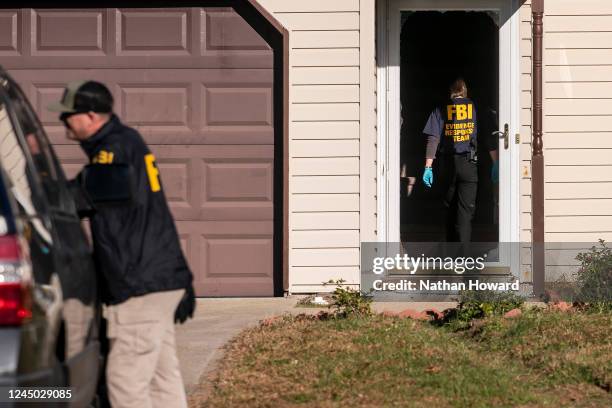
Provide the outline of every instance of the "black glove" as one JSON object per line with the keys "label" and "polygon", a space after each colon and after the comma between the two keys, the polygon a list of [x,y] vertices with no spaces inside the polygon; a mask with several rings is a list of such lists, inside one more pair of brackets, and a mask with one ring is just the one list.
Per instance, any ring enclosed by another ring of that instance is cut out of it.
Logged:
{"label": "black glove", "polygon": [[192,284],[189,284],[175,312],[175,323],[183,324],[188,318],[192,318],[195,310],[196,305],[194,289]]}

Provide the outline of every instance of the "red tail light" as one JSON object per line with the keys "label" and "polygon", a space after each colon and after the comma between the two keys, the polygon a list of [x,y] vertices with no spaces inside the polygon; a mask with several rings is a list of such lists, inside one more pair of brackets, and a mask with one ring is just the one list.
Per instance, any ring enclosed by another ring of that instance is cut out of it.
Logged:
{"label": "red tail light", "polygon": [[0,236],[0,262],[15,262],[20,260],[21,251],[20,250],[19,243],[16,237],[12,235],[7,235],[3,236]]}
{"label": "red tail light", "polygon": [[0,326],[19,325],[31,318],[32,314],[31,309],[32,304],[31,293],[29,282],[29,276],[25,276],[18,239],[14,236],[0,236]]}
{"label": "red tail light", "polygon": [[24,320],[28,320],[32,316],[30,291],[28,287],[20,283],[0,283],[0,325],[4,326],[11,325],[18,325],[22,324]]}

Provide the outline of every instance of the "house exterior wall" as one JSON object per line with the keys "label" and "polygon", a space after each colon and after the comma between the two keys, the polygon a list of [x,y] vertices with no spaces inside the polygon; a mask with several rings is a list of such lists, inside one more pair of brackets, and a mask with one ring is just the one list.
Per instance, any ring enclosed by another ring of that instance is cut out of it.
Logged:
{"label": "house exterior wall", "polygon": [[552,281],[575,270],[577,262],[574,258],[580,247],[577,242],[595,243],[599,239],[612,240],[612,118],[612,34],[608,31],[612,24],[612,2],[604,0],[547,0],[545,4],[544,29],[544,103],[545,217],[545,241],[559,243],[557,250],[549,250],[546,255],[546,281]]}
{"label": "house exterior wall", "polygon": [[[333,279],[343,279],[350,283],[359,284],[360,206],[360,156],[367,153],[360,151],[360,0],[314,0],[308,1],[288,0],[259,0],[260,4],[289,30],[290,64],[289,119],[289,290],[293,293],[318,291],[326,289],[320,283]],[[375,189],[375,180],[371,180],[371,190]],[[373,27],[371,41],[373,45]]]}
{"label": "house exterior wall", "polygon": [[[290,292],[309,292],[324,289],[316,283],[341,277],[351,283],[359,283],[359,242],[376,238],[375,102],[376,98],[374,40],[375,2],[371,0],[310,1],[259,0],[290,32],[290,149],[289,280]],[[612,3],[607,0],[546,0],[544,23],[544,144],[545,170],[545,241],[560,243],[558,249],[546,250],[547,281],[574,270],[576,249],[562,243],[595,241],[600,238],[612,240],[612,134],[612,105],[609,101],[612,94],[612,35],[608,32],[612,22]],[[520,240],[527,243],[531,241],[531,106],[532,66],[531,0],[520,5],[520,134],[521,138],[520,169]],[[521,281],[531,282],[531,254],[526,245],[521,257]]]}
{"label": "house exterior wall", "polygon": [[[376,240],[376,95],[375,16],[376,0],[257,0],[260,4],[290,31],[289,114],[289,290],[294,293],[326,290],[320,282],[341,278],[353,284],[359,283],[359,242]],[[546,0],[544,22],[544,145],[545,171],[545,238],[547,242],[570,243],[612,239],[612,104],[612,35],[608,29],[612,24],[612,2],[608,0]],[[520,240],[531,242],[531,48],[531,0],[527,0],[520,5],[520,134],[521,138],[520,169]],[[547,280],[552,279],[573,269],[576,248],[561,248],[547,251]],[[521,279],[531,281],[531,254],[526,246],[521,259]]]}
{"label": "house exterior wall", "polygon": [[[570,277],[577,264],[575,255],[599,239],[612,240],[612,102],[612,36],[608,30],[612,25],[612,2],[605,0],[545,0],[543,72],[543,138],[545,169],[545,240],[549,243],[546,253],[546,281],[551,282],[563,276]],[[531,54],[530,1],[521,8],[522,106],[521,130],[523,141],[521,156],[524,169],[529,167],[531,155]],[[521,187],[521,239],[529,242],[531,235],[531,193],[529,172],[524,170]]]}

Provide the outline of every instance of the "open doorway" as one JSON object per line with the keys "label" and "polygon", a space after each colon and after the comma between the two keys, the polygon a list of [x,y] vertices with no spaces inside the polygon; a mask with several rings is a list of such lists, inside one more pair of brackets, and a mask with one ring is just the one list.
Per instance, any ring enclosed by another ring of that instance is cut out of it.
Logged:
{"label": "open doorway", "polygon": [[401,114],[400,161],[402,165],[400,201],[400,237],[403,242],[446,241],[446,209],[443,203],[444,187],[436,181],[437,166],[434,160],[434,187],[427,190],[422,181],[425,152],[425,138],[422,131],[430,113],[434,108],[448,102],[448,85],[459,76],[464,78],[468,87],[468,96],[474,101],[478,114],[478,189],[475,214],[472,225],[472,241],[483,242],[495,242],[499,240],[499,227],[497,206],[498,188],[491,180],[491,159],[488,152],[497,146],[497,140],[490,135],[498,129],[499,79],[499,29],[496,22],[496,14],[483,11],[474,12],[462,11],[401,11],[400,63],[400,86]]}

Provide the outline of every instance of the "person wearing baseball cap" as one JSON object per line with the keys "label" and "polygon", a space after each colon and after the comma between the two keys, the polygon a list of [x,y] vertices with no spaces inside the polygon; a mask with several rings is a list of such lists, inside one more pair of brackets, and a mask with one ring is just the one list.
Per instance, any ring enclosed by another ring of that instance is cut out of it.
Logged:
{"label": "person wearing baseball cap", "polygon": [[113,107],[113,98],[111,93],[105,85],[95,81],[73,81],[68,84],[65,89],[61,100],[53,103],[48,106],[48,110],[60,113],[60,119],[65,125],[67,132],[67,137],[72,140],[82,141],[92,136],[104,125],[110,121]]}
{"label": "person wearing baseball cap", "polygon": [[[187,402],[176,353],[174,326],[176,322],[182,323],[194,314],[195,300],[192,282],[193,278],[182,251],[174,222],[166,201],[154,156],[138,132],[122,123],[113,112],[113,96],[105,85],[95,81],[78,81],[67,84],[60,101],[50,105],[49,110],[59,113],[69,139],[79,142],[90,162],[77,177],[96,206],[90,220],[95,262],[100,278],[110,349],[107,361],[106,378],[109,399],[113,407],[187,407]],[[98,193],[101,189],[111,193],[112,203]]]}

